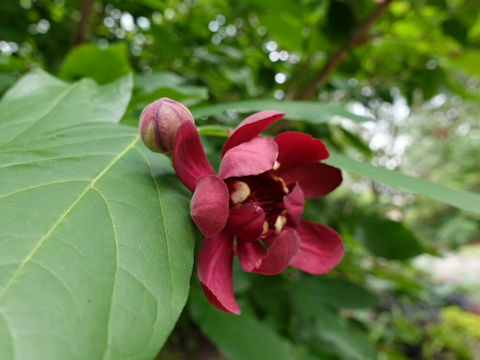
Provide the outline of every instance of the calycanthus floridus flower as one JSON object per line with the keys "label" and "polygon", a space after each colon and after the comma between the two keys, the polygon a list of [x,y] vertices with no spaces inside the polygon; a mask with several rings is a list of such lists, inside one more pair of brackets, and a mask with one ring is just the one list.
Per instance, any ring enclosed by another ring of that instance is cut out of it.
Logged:
{"label": "calycanthus floridus flower", "polygon": [[206,157],[195,125],[189,121],[182,122],[176,133],[173,148],[173,165],[177,175],[184,185],[193,192],[190,208],[191,217],[204,236],[197,261],[197,272],[204,292],[209,302],[222,311],[239,314],[240,310],[234,298],[232,282],[232,263],[235,253],[244,271],[270,275],[281,273],[289,265],[312,274],[322,274],[328,272],[340,262],[344,252],[342,242],[338,234],[327,226],[301,220],[305,199],[320,197],[330,192],[342,182],[341,171],[320,162],[329,156],[323,143],[307,134],[296,132],[284,132],[273,139],[258,136],[265,128],[285,114],[272,111],[264,111],[252,115],[241,122],[228,138],[224,146],[218,174],[213,170]]}

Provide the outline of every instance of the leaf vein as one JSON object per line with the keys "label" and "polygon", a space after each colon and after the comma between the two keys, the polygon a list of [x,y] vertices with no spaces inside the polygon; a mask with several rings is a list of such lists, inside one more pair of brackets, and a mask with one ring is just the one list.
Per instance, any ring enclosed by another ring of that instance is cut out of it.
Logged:
{"label": "leaf vein", "polygon": [[79,86],[79,82],[69,87],[59,95],[48,109],[36,119],[33,121],[26,127],[20,132],[12,138],[3,143],[2,145],[5,145],[10,143],[16,139],[27,131],[39,121],[43,118],[47,116],[66,96],[76,88]]}
{"label": "leaf vein", "polygon": [[92,187],[93,190],[98,193],[98,194],[103,200],[107,209],[110,219],[112,227],[114,241],[115,255],[115,270],[113,275],[112,284],[112,288],[110,302],[110,306],[106,323],[106,341],[105,350],[102,359],[104,359],[110,346],[110,321],[112,313],[113,303],[114,296],[115,290],[116,279],[118,275],[119,264],[118,259],[118,240],[114,221],[112,212],[107,200],[103,194],[96,187]]}
{"label": "leaf vein", "polygon": [[10,163],[3,166],[0,166],[0,169],[3,169],[15,166],[28,165],[57,160],[74,159],[83,159],[87,157],[115,155],[114,153],[90,153],[92,154],[73,155],[69,155],[60,157],[44,158],[42,159],[25,161],[25,162]]}
{"label": "leaf vein", "polygon": [[[94,138],[96,137],[91,137],[87,140],[77,141],[66,143],[59,143],[58,145],[52,144],[51,143],[47,146],[40,147],[34,148],[29,148],[28,151],[29,152],[39,151],[47,149],[51,149],[53,148],[60,147],[64,148],[65,146],[86,144],[103,140],[116,139],[116,138],[131,137],[131,133],[125,133],[127,134],[112,136]],[[8,150],[13,150],[13,152],[18,152],[18,148],[13,147]],[[47,137],[45,140],[49,140]],[[24,150],[23,146],[21,149]]]}
{"label": "leaf vein", "polygon": [[64,183],[84,182],[89,182],[89,180],[84,180],[80,179],[78,180],[65,180],[48,183],[29,187],[10,193],[5,194],[1,196],[0,195],[0,200],[17,194],[23,192],[31,190],[48,186],[53,185]]}
{"label": "leaf vein", "polygon": [[166,242],[167,264],[168,264],[170,285],[172,290],[169,297],[170,303],[170,309],[173,313],[173,294],[175,289],[172,277],[172,269],[171,265],[172,263],[170,253],[169,245],[170,243],[164,216],[164,212],[161,199],[161,193],[150,162],[143,152],[137,146],[136,149],[144,159],[148,167],[152,177],[158,196],[158,200],[163,230]]}
{"label": "leaf vein", "polygon": [[31,259],[43,244],[79,202],[94,186],[99,179],[106,173],[130,150],[134,147],[139,140],[139,136],[137,135],[98,175],[92,180],[72,204],[62,213],[58,219],[39,241],[36,244],[23,260],[18,268],[0,293],[0,302],[18,277],[26,265]]}

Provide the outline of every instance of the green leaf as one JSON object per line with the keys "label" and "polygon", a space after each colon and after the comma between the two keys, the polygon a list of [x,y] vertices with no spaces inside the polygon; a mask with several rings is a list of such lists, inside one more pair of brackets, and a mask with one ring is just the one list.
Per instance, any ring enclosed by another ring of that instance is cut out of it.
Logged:
{"label": "green leaf", "polygon": [[155,72],[150,74],[135,74],[134,79],[135,87],[146,93],[150,93],[161,87],[170,86],[177,86],[183,84],[186,80],[182,77],[172,72]]}
{"label": "green leaf", "polygon": [[131,69],[128,58],[127,46],[123,43],[116,43],[105,49],[101,49],[93,44],[83,44],[78,46],[68,53],[59,70],[59,76],[66,80],[72,81],[77,80],[83,77],[90,77],[100,84],[104,84],[112,81],[129,73]]}
{"label": "green leaf", "polygon": [[8,88],[15,83],[16,79],[16,76],[9,72],[0,71],[0,94],[2,93]]}
{"label": "green leaf", "polygon": [[348,359],[368,360],[376,358],[376,350],[369,342],[366,334],[354,331],[339,315],[334,313],[325,307],[319,306],[316,310],[315,319],[315,327],[317,334],[325,340],[331,343],[337,350],[341,354]]}
{"label": "green leaf", "polygon": [[305,315],[313,320],[315,333],[320,339],[328,343],[330,346],[327,350],[340,354],[341,358],[361,360],[365,360],[376,359],[375,355],[376,351],[368,340],[365,334],[349,326],[345,319],[341,317],[339,313],[318,302],[317,293],[304,293],[292,291],[291,293],[295,304],[298,309],[299,313]]}
{"label": "green leaf", "polygon": [[[271,13],[261,16],[260,20],[268,29],[269,36],[279,44],[281,48],[287,49],[290,51],[301,51],[305,38],[302,34],[302,28],[305,26],[304,21],[304,17],[307,14],[301,14],[304,16],[297,17],[298,15],[286,12],[280,13],[274,12],[276,13]],[[288,27],[289,31],[285,31],[285,27]]]}
{"label": "green leaf", "polygon": [[468,191],[448,188],[439,184],[435,184],[428,181],[378,167],[365,163],[359,162],[342,155],[331,153],[330,158],[324,161],[325,163],[366,177],[376,182],[405,191],[425,195],[441,202],[478,214],[480,214],[480,195]]}
{"label": "green leaf", "polygon": [[203,86],[191,85],[185,84],[186,80],[180,76],[169,72],[159,72],[147,75],[139,74],[135,75],[135,87],[140,91],[134,95],[134,103],[149,103],[161,97],[168,97],[185,103],[188,107],[208,98],[208,89]]}
{"label": "green leaf", "polygon": [[359,216],[355,235],[374,255],[383,257],[389,259],[401,260],[416,256],[424,252],[424,250],[419,242],[412,232],[401,223],[375,216]]}
{"label": "green leaf", "polygon": [[130,100],[132,87],[132,77],[128,75],[108,85],[99,86],[89,79],[85,79],[73,84],[67,84],[38,69],[22,77],[5,95],[0,103],[0,146],[16,146],[27,144],[36,138],[48,132],[59,128],[83,123],[94,118],[94,121],[115,123],[119,122]]}
{"label": "green leaf", "polygon": [[190,308],[192,316],[195,322],[206,336],[231,360],[263,360],[267,359],[284,360],[290,360],[295,358],[293,349],[289,343],[281,338],[274,332],[263,325],[256,319],[252,315],[244,313],[240,315],[227,314],[220,311],[206,301],[204,296],[201,291],[192,289],[190,300]]}
{"label": "green leaf", "polygon": [[189,85],[180,85],[176,86],[164,86],[157,89],[150,93],[138,93],[134,95],[133,104],[142,104],[146,105],[160,98],[164,97],[168,97],[176,100],[183,103],[187,106],[191,106],[195,104],[208,98],[208,91],[205,87]]}
{"label": "green leaf", "polygon": [[471,49],[467,50],[464,50],[459,54],[451,59],[450,60],[452,65],[460,67],[468,73],[475,76],[480,77],[480,70],[478,66],[480,59],[480,50]]}
{"label": "green leaf", "polygon": [[378,297],[364,288],[358,285],[345,280],[316,277],[309,277],[297,282],[292,291],[301,296],[309,296],[314,297],[316,302],[329,305],[338,308],[344,308],[355,309],[371,307],[377,305],[379,301]]}
{"label": "green leaf", "polygon": [[353,114],[345,110],[342,105],[334,104],[322,104],[317,102],[297,101],[280,101],[265,99],[252,100],[218,104],[195,108],[191,111],[194,117],[201,117],[215,115],[230,110],[234,110],[243,113],[247,113],[266,110],[274,110],[286,113],[286,118],[292,120],[303,120],[313,124],[326,123],[336,116],[350,119],[358,122],[371,120],[367,118]]}
{"label": "green leaf", "polygon": [[[172,329],[186,301],[193,262],[193,233],[188,210],[188,198],[176,179],[167,158],[148,151],[139,139],[136,129],[106,122],[102,111],[96,112],[89,106],[80,107],[84,100],[73,96],[64,96],[49,105],[49,111],[34,123],[40,129],[45,129],[46,124],[61,124],[64,128],[50,129],[22,147],[0,149],[0,336],[0,359],[153,359]],[[28,101],[30,93],[23,98],[18,86],[4,101],[22,100],[24,107],[8,113],[20,121],[22,111],[33,114],[39,103]],[[45,77],[38,77],[32,87],[42,88],[54,98],[64,84]],[[105,105],[119,105],[114,90],[109,97],[103,92]],[[80,112],[72,116],[85,121],[71,123],[65,108]],[[81,82],[65,87],[71,92],[85,85]],[[0,111],[0,127],[11,120]]]}

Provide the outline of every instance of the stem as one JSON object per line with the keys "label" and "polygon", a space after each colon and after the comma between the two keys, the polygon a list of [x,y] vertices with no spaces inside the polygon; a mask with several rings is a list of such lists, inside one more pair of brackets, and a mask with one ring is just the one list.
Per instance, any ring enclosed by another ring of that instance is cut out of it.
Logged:
{"label": "stem", "polygon": [[221,137],[229,137],[229,134],[227,128],[219,125],[206,125],[202,126],[196,127],[200,135],[214,136]]}

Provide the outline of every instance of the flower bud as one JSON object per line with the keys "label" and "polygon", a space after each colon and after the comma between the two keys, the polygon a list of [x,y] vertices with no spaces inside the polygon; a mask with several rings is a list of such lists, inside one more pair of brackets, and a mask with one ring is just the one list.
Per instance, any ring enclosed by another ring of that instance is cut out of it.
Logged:
{"label": "flower bud", "polygon": [[139,125],[139,130],[142,140],[147,147],[154,152],[165,153],[172,151],[174,138],[177,130],[181,123],[185,121],[189,121],[194,122],[194,118],[188,108],[181,104],[169,98],[161,98],[145,107],[140,116]]}

